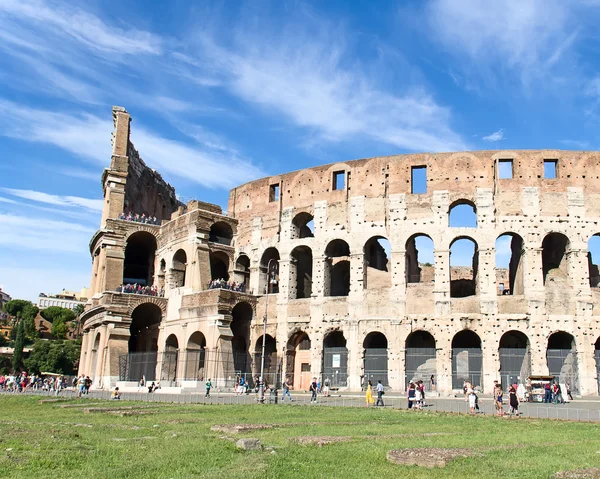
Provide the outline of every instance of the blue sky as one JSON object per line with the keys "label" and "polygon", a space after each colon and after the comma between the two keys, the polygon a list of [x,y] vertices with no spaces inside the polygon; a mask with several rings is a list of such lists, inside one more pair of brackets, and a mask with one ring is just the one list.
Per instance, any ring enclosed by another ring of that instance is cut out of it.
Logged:
{"label": "blue sky", "polygon": [[438,0],[418,2],[190,2],[94,1],[73,3],[0,0],[0,285],[14,297],[35,298],[41,290],[49,293],[88,286],[91,267],[87,241],[99,225],[101,202],[100,171],[110,163],[111,105],[124,105],[133,116],[132,139],[145,161],[161,172],[183,198],[199,198],[226,206],[229,187],[260,177],[335,161],[408,152],[532,148],[598,149],[600,100],[599,34],[600,1],[514,1]]}

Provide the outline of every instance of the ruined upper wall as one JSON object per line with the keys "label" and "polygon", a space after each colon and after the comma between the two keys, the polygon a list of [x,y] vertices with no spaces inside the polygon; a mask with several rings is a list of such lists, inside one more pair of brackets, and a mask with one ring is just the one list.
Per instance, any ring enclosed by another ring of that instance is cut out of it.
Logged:
{"label": "ruined upper wall", "polygon": [[112,136],[112,153],[111,166],[104,171],[102,179],[105,200],[102,225],[110,218],[117,218],[120,213],[125,212],[155,216],[160,220],[165,219],[170,219],[171,215],[181,204],[176,197],[175,190],[171,185],[164,181],[160,174],[146,165],[130,140],[130,126],[131,118],[128,112],[122,107],[113,107],[112,111],[113,115],[114,130]]}
{"label": "ruined upper wall", "polygon": [[[278,228],[280,213],[286,208],[293,207],[295,211],[312,211],[315,202],[326,201],[328,205],[347,202],[350,197],[386,198],[392,195],[403,195],[408,218],[432,216],[434,191],[448,192],[450,204],[461,198],[476,203],[477,189],[488,188],[493,193],[496,216],[524,214],[522,195],[535,188],[540,202],[540,214],[544,216],[566,216],[569,188],[579,188],[585,198],[586,216],[600,216],[600,152],[587,152],[555,150],[520,150],[515,151],[485,151],[431,154],[414,154],[364,159],[320,166],[253,181],[231,190],[228,208],[240,222],[251,225],[253,218],[262,217],[263,237],[268,237]],[[411,175],[412,167],[426,167],[427,191],[421,194],[411,194]],[[512,160],[512,179],[499,179],[499,164],[500,160]],[[556,160],[556,179],[544,179],[544,160]],[[334,190],[334,175],[341,171],[345,180],[344,188]],[[278,201],[269,201],[271,185],[279,185],[280,196]]]}

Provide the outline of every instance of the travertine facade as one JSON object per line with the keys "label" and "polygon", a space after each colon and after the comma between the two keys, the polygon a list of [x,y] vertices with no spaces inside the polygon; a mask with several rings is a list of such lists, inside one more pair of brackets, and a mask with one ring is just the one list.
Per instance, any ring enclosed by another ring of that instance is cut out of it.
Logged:
{"label": "travertine facade", "polygon": [[[80,369],[106,388],[119,380],[137,382],[142,375],[180,389],[199,387],[208,376],[221,385],[231,384],[237,374],[257,374],[267,302],[266,376],[273,382],[288,374],[299,388],[315,375],[341,388],[360,389],[363,376],[388,383],[392,389],[402,390],[411,379],[435,379],[438,392],[449,393],[467,377],[489,392],[495,379],[524,382],[528,374],[555,374],[581,395],[597,394],[600,341],[600,296],[598,270],[588,254],[588,240],[600,231],[600,152],[555,151],[493,151],[405,155],[358,160],[312,168],[254,181],[231,190],[227,214],[217,206],[196,201],[179,205],[172,188],[143,164],[129,140],[129,115],[121,108],[114,108],[113,162],[103,175],[105,204],[101,228],[91,240],[93,297],[84,314],[84,336]],[[476,244],[472,265],[465,268],[450,268],[450,252],[457,239],[470,239]],[[164,298],[114,292],[123,281],[164,287]],[[450,211],[467,204],[476,215],[476,227],[450,227]],[[496,242],[500,235],[511,235],[509,270],[496,269]],[[161,218],[161,226],[135,223],[117,219],[124,209]],[[418,237],[426,237],[433,243],[434,265],[419,262]],[[211,280],[221,278],[246,284],[245,292],[207,288]],[[426,191],[416,194],[413,173],[426,174]],[[500,179],[499,163],[511,164],[512,177]]]}

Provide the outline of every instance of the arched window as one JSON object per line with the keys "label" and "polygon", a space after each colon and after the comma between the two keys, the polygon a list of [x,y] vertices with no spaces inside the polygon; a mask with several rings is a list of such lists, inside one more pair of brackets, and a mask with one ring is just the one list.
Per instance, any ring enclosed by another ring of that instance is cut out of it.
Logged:
{"label": "arched window", "polygon": [[388,342],[386,336],[379,332],[371,332],[366,337],[363,343],[364,351],[364,373],[365,381],[372,380],[374,387],[380,380],[384,386],[388,386]]}
{"label": "arched window", "polygon": [[579,384],[576,343],[574,336],[562,330],[551,335],[548,340],[547,359],[549,374],[555,377],[560,384],[569,384],[570,388],[573,392],[579,392]]}
{"label": "arched window", "polygon": [[465,200],[458,200],[451,205],[449,211],[449,227],[462,227],[477,228],[477,220],[476,207],[471,201]]}
{"label": "arched window", "polygon": [[297,390],[308,390],[311,382],[311,359],[310,354],[311,342],[308,335],[302,331],[298,331],[291,336],[287,344],[287,363],[286,375],[288,379]]}
{"label": "arched window", "polygon": [[234,375],[245,375],[251,373],[251,363],[249,355],[250,341],[250,329],[253,313],[251,305],[245,302],[240,302],[232,309],[232,317],[231,328],[233,336],[231,341],[233,360]]}
{"label": "arched window", "polygon": [[347,386],[348,350],[346,346],[346,340],[342,331],[333,331],[324,338],[323,347],[323,370],[322,385],[328,380],[331,387],[343,387]]}
{"label": "arched window", "polygon": [[589,280],[590,287],[594,288],[598,288],[600,285],[600,273],[599,269],[600,259],[600,234],[595,234],[589,239],[588,244],[588,258]]}
{"label": "arched window", "polygon": [[432,240],[429,236],[422,234],[417,234],[408,239],[406,246],[405,262],[406,264],[405,272],[406,276],[406,283],[420,283],[433,284],[435,277],[434,254],[434,244]]}
{"label": "arched window", "polygon": [[310,213],[302,212],[297,214],[292,221],[291,239],[304,238],[310,238],[314,237],[314,218]]}
{"label": "arched window", "polygon": [[350,252],[349,245],[343,240],[337,239],[330,242],[326,248],[325,253],[326,259],[324,280],[325,290],[325,296],[348,296],[350,289]]}
{"label": "arched window", "polygon": [[465,381],[468,380],[475,387],[482,385],[481,379],[483,363],[482,358],[481,339],[475,332],[468,330],[463,330],[456,334],[452,341],[452,389],[462,389]]}
{"label": "arched window", "polygon": [[523,264],[522,260],[523,256],[523,240],[518,234],[512,233],[506,233],[497,238],[495,246],[496,282],[498,295],[520,295],[524,294],[524,281]]}
{"label": "arched window", "polygon": [[165,350],[163,351],[162,358],[161,381],[176,381],[179,346],[177,336],[171,333],[167,339],[165,345]]}
{"label": "arched window", "polygon": [[244,291],[248,289],[249,284],[250,274],[250,260],[248,256],[244,254],[240,254],[235,264],[235,268],[234,272],[235,276],[235,281],[238,283],[244,284]]}
{"label": "arched window", "polygon": [[[277,376],[277,370],[278,366],[276,341],[272,336],[267,334],[265,337],[265,352],[264,377],[268,385],[275,386],[281,381]],[[254,371],[261,371],[262,351],[263,337],[260,335],[256,342],[254,353]]]}
{"label": "arched window", "polygon": [[564,283],[568,281],[568,261],[566,252],[569,246],[569,240],[565,235],[558,233],[550,233],[544,239],[542,243],[542,264],[544,285],[550,281],[557,283]]}
{"label": "arched window", "polygon": [[222,222],[215,222],[211,227],[209,235],[209,241],[212,242],[230,246],[232,241],[233,236],[233,232],[231,227],[228,223]]}
{"label": "arched window", "polygon": [[500,382],[505,388],[515,383],[520,384],[525,384],[526,380],[531,374],[530,344],[527,336],[523,332],[512,330],[503,334],[500,340],[499,346],[500,368]]}
{"label": "arched window", "polygon": [[133,233],[128,239],[126,244],[123,275],[123,284],[153,285],[154,262],[156,247],[156,240],[154,236],[144,231]]}
{"label": "arched window", "polygon": [[376,289],[389,288],[391,285],[391,247],[389,242],[385,237],[379,236],[374,236],[365,243],[364,250],[364,280],[363,285],[365,289]]}
{"label": "arched window", "polygon": [[174,283],[173,287],[184,287],[186,278],[187,256],[183,249],[179,249],[175,254],[173,258],[172,269],[172,275]]}
{"label": "arched window", "polygon": [[454,240],[450,246],[450,294],[452,298],[460,298],[478,294],[477,273],[478,275],[478,250],[476,242],[472,239],[467,237],[462,237]]}
{"label": "arched window", "polygon": [[210,252],[210,254],[211,280],[218,280],[222,279],[228,282],[229,278],[229,259],[228,255],[221,251]]}
{"label": "arched window", "polygon": [[291,252],[290,273],[290,298],[295,299],[310,298],[312,293],[312,273],[313,261],[312,250],[306,246],[298,246]]}
{"label": "arched window", "polygon": [[429,332],[421,330],[417,330],[408,335],[405,344],[405,387],[411,382],[422,380],[429,389],[431,389],[431,377],[436,375],[436,343],[434,338]]}
{"label": "arched window", "polygon": [[259,293],[262,294],[266,293],[273,294],[279,292],[279,264],[280,256],[278,251],[275,247],[271,247],[266,249],[261,258],[260,265],[260,276]]}
{"label": "arched window", "polygon": [[187,349],[185,379],[188,380],[193,380],[200,381],[204,379],[205,375],[206,345],[206,340],[204,334],[199,331],[195,331],[190,337],[187,344]]}

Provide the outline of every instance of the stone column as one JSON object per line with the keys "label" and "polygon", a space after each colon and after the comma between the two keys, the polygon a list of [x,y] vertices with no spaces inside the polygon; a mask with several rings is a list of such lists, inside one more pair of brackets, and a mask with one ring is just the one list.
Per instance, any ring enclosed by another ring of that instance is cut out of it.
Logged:
{"label": "stone column", "polygon": [[[296,299],[290,297],[290,260],[279,260],[279,293],[277,297],[278,302],[287,302],[287,298]],[[295,287],[293,289],[295,292]]]}
{"label": "stone column", "polygon": [[493,380],[499,380],[500,362],[498,347],[498,343],[494,339],[492,335],[482,337],[482,387],[484,392],[489,393],[493,393]]}
{"label": "stone column", "polygon": [[324,256],[313,256],[313,274],[312,293],[312,297],[318,297],[322,298],[329,292],[329,288],[328,284],[329,280],[329,275],[328,268],[326,262],[327,261]]}
{"label": "stone column", "polygon": [[90,339],[90,335],[88,331],[83,331],[82,343],[80,353],[79,365],[78,370],[78,375],[79,375],[85,372],[88,366],[87,365],[89,360],[90,352],[89,353],[90,345],[89,346]]}
{"label": "stone column", "polygon": [[365,281],[365,276],[364,253],[360,252],[361,253],[352,253],[350,257],[350,289],[349,296],[357,299],[363,297],[363,293]]}
{"label": "stone column", "polygon": [[448,395],[452,393],[452,352],[451,348],[442,348],[436,347],[436,367],[437,389],[440,395],[444,394]]}
{"label": "stone column", "polygon": [[444,316],[450,314],[451,309],[450,300],[450,249],[434,249],[435,265],[435,271],[434,275],[435,281],[434,291],[435,307],[436,316]]}
{"label": "stone column", "polygon": [[347,372],[348,376],[347,383],[347,388],[350,390],[360,390],[360,378],[363,368],[364,349],[360,343],[358,337],[358,324],[354,322],[347,326],[344,336],[347,338],[348,358]]}
{"label": "stone column", "polygon": [[590,395],[597,396],[598,392],[597,368],[594,354],[595,350],[595,337],[579,335],[576,337],[577,351],[577,364],[580,387],[579,393],[583,396]]}

